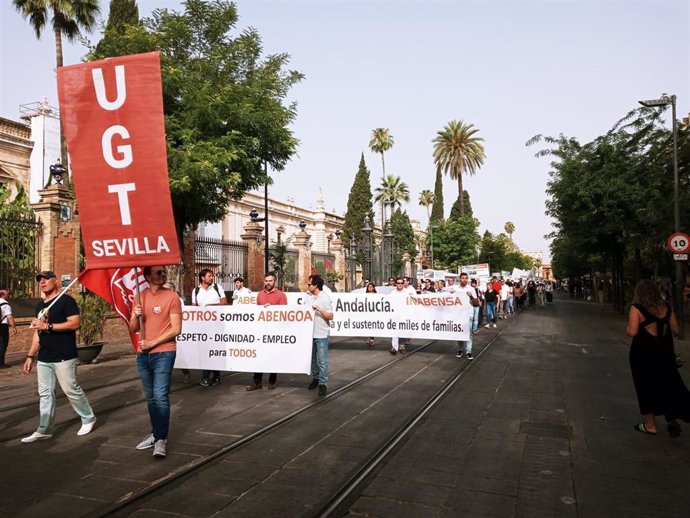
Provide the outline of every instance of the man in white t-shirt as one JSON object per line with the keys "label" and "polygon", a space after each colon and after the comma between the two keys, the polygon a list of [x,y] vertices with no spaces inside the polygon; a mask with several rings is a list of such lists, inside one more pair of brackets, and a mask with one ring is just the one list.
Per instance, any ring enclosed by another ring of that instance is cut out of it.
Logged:
{"label": "man in white t-shirt", "polygon": [[[475,288],[472,287],[468,282],[468,275],[464,272],[460,274],[460,283],[456,290],[456,294],[458,294],[463,305],[474,307],[478,304],[478,295]],[[469,341],[458,341],[459,349],[456,355],[460,359],[464,354],[468,360],[472,361],[473,357],[472,353],[473,337],[472,327],[473,327],[473,312],[471,312],[470,317],[466,323],[469,330]]]}
{"label": "man in white t-shirt", "polygon": [[500,295],[501,301],[501,307],[499,312],[500,314],[499,318],[506,319],[508,315],[508,302],[510,291],[510,287],[505,280],[501,279],[500,283],[501,283]]}
{"label": "man in white t-shirt", "polygon": [[234,288],[232,296],[233,304],[252,303],[248,302],[246,298],[252,296],[252,291],[248,288],[244,286],[244,279],[241,277],[236,277],[234,280]]}
{"label": "man in white t-shirt", "polygon": [[[227,299],[222,287],[214,282],[214,275],[212,271],[208,269],[203,269],[199,274],[200,285],[194,289],[192,293],[192,305],[199,306],[226,305]],[[220,375],[220,371],[215,371],[203,370],[200,385],[206,387],[219,384],[221,380]],[[213,374],[213,378],[209,381],[209,374]]]}
{"label": "man in white t-shirt", "polygon": [[[403,278],[397,278],[394,282],[396,289],[387,295],[392,298],[404,298],[409,295],[407,291],[404,286],[405,282],[404,282]],[[391,348],[389,352],[394,355],[398,353],[404,354],[407,352],[404,343],[400,346],[400,337],[394,335],[391,339]]]}

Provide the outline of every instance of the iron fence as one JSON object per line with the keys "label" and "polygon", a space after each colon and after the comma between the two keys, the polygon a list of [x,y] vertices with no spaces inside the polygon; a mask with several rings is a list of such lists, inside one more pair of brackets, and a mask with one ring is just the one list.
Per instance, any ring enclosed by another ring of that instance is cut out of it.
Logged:
{"label": "iron fence", "polygon": [[312,252],[312,265],[314,269],[320,275],[325,279],[326,277],[326,271],[334,268],[335,258],[333,254],[314,252]]}
{"label": "iron fence", "polygon": [[247,271],[247,265],[248,245],[243,242],[196,236],[195,241],[195,263],[194,267],[195,283],[197,283],[199,272],[203,269],[209,269],[214,273],[217,283],[221,285],[225,291],[231,292],[234,288],[233,281],[236,276],[246,277]]}
{"label": "iron fence", "polygon": [[39,247],[39,241],[42,229],[41,223],[36,221],[31,217],[25,218],[0,218],[0,288],[8,288],[12,294],[13,298],[28,297],[35,297],[35,275],[39,268],[38,259],[36,252]]}

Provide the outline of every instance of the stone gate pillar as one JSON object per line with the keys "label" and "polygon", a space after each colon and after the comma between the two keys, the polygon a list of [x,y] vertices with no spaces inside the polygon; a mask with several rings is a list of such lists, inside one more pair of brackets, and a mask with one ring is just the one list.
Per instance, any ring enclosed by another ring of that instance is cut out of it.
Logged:
{"label": "stone gate pillar", "polygon": [[298,251],[298,288],[300,291],[304,291],[308,277],[311,275],[312,262],[311,257],[311,245],[310,240],[311,236],[305,231],[303,230],[293,235],[293,242],[294,246]]}
{"label": "stone gate pillar", "polygon": [[248,245],[247,262],[247,279],[245,279],[245,285],[253,291],[258,291],[263,289],[265,272],[264,271],[264,248],[260,242],[257,242],[257,238],[263,234],[263,227],[257,222],[250,221],[244,227],[244,233],[239,237]]}
{"label": "stone gate pillar", "polygon": [[73,210],[74,205],[67,187],[60,185],[52,185],[44,189],[39,190],[40,201],[31,205],[42,225],[42,233],[39,248],[36,253],[40,270],[53,270],[57,275],[59,280],[62,280],[62,276],[68,276],[71,281],[80,273],[80,232],[79,219],[74,215]]}
{"label": "stone gate pillar", "polygon": [[331,250],[334,256],[334,261],[333,270],[343,277],[336,284],[337,292],[344,292],[345,290],[346,261],[343,247],[342,240],[336,237],[331,243]]}

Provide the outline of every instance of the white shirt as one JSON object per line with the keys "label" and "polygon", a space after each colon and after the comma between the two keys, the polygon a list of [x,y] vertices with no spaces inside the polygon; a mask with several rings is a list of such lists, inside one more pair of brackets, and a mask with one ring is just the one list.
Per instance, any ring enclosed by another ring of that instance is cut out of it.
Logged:
{"label": "white shirt", "polygon": [[253,292],[248,288],[243,286],[242,288],[234,290],[233,293],[233,304],[241,304],[242,302],[243,301],[239,298],[242,297],[250,296]]}
{"label": "white shirt", "polygon": [[469,284],[465,285],[467,286],[462,287],[461,285],[457,285],[456,288],[455,293],[459,295],[462,304],[465,305],[472,306],[470,298],[477,298],[478,296],[476,290]]}
{"label": "white shirt", "polygon": [[500,294],[501,300],[507,300],[509,292],[510,287],[506,284],[503,284],[501,288]]}
{"label": "white shirt", "polygon": [[214,283],[206,289],[201,285],[194,289],[192,293],[192,303],[201,306],[216,305],[220,304],[222,298],[225,298],[225,294],[222,286],[215,284],[218,289],[218,292],[214,287]]}
{"label": "white shirt", "polygon": [[404,289],[408,294],[413,295],[417,295],[417,290],[416,292],[415,288],[410,285],[408,285],[407,288]]}
{"label": "white shirt", "polygon": [[0,323],[9,325],[9,319],[8,317],[12,315],[12,310],[10,305],[4,298],[0,298],[0,304],[4,304],[0,308]]}

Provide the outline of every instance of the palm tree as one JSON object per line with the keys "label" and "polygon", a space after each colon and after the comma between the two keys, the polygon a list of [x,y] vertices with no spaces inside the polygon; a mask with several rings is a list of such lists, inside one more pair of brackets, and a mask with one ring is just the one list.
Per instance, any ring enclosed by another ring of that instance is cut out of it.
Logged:
{"label": "palm tree", "polygon": [[394,144],[394,140],[388,128],[375,128],[372,132],[369,144],[369,147],[373,152],[381,154],[382,162],[382,180],[386,179],[384,153],[392,148]]}
{"label": "palm tree", "polygon": [[442,131],[437,132],[437,136],[433,139],[434,149],[433,154],[435,165],[445,173],[450,175],[451,179],[456,179],[458,183],[458,193],[460,204],[460,215],[464,217],[464,206],[462,177],[463,173],[474,175],[477,169],[483,164],[485,157],[485,151],[482,143],[484,139],[475,135],[479,131],[471,124],[467,124],[462,121],[453,120],[446,125]]}
{"label": "palm tree", "polygon": [[[14,6],[23,18],[27,19],[35,32],[37,39],[40,39],[43,30],[50,20],[55,40],[57,68],[63,66],[62,36],[64,35],[72,43],[82,30],[90,32],[96,22],[96,18],[100,13],[99,0],[12,0]],[[66,170],[68,169],[67,156],[67,151],[62,130],[61,133],[61,161]]]}
{"label": "palm tree", "polygon": [[516,227],[515,226],[512,222],[509,221],[505,223],[504,228],[504,229],[509,236],[511,241],[512,241],[512,236],[515,231]]}
{"label": "palm tree", "polygon": [[408,185],[404,182],[402,182],[400,177],[398,176],[389,175],[382,181],[381,186],[375,189],[376,194],[375,201],[383,203],[385,202],[390,203],[394,211],[396,207],[400,207],[402,201],[409,202],[410,198],[409,189]]}
{"label": "palm tree", "polygon": [[420,192],[419,199],[419,205],[425,207],[427,212],[428,217],[430,221],[431,213],[431,206],[433,206],[435,199],[433,192],[427,189]]}

